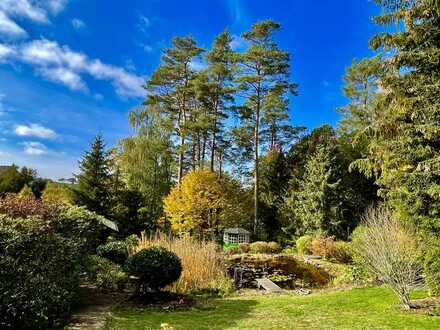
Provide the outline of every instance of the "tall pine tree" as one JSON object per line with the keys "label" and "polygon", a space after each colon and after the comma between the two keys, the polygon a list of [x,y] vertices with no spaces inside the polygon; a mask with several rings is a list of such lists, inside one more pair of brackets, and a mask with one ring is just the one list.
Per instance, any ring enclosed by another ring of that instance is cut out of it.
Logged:
{"label": "tall pine tree", "polygon": [[[252,131],[253,170],[254,186],[254,233],[257,233],[259,226],[259,214],[258,210],[259,202],[259,191],[260,177],[259,172],[261,123],[264,116],[264,110],[274,109],[266,106],[268,96],[278,90],[284,91],[279,94],[281,95],[288,92],[295,92],[297,86],[289,82],[290,66],[290,58],[289,53],[280,49],[275,41],[273,36],[276,30],[280,29],[281,25],[270,20],[266,20],[257,23],[252,26],[251,30],[243,34],[243,38],[248,42],[249,46],[245,53],[241,54],[239,58],[240,70],[236,80],[239,89],[246,102],[241,115],[245,123]],[[243,133],[242,129],[239,133]]]}

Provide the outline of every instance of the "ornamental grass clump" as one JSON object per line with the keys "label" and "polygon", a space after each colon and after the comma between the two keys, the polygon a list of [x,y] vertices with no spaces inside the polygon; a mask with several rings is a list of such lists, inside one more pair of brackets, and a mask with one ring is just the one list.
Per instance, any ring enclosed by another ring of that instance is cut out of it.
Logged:
{"label": "ornamental grass clump", "polygon": [[176,282],[169,286],[170,291],[174,292],[183,293],[198,292],[204,290],[211,290],[223,292],[230,290],[231,284],[225,274],[225,268],[221,251],[216,243],[211,241],[200,241],[190,237],[172,238],[162,234],[157,234],[151,237],[142,233],[137,245],[130,249],[130,256],[146,248],[157,246],[165,248],[170,251],[174,252],[179,258],[182,264],[182,273],[180,277]]}

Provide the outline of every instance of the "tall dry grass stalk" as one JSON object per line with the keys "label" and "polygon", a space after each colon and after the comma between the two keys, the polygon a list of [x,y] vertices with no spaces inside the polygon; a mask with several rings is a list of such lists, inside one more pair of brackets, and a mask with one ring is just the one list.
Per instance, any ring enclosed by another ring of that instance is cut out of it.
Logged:
{"label": "tall dry grass stalk", "polygon": [[404,306],[410,308],[410,301],[409,299],[410,289],[419,284],[419,277],[421,270],[421,266],[418,261],[419,251],[419,247],[417,236],[411,231],[403,226],[402,222],[397,219],[391,210],[383,206],[371,207],[367,210],[362,219],[363,230],[358,238],[354,243],[354,247],[361,258],[361,261],[370,273],[378,277],[395,292]]}
{"label": "tall dry grass stalk", "polygon": [[129,252],[130,256],[146,248],[157,246],[163,247],[175,253],[181,259],[183,271],[181,276],[178,281],[169,287],[170,291],[182,293],[196,292],[207,289],[227,291],[231,286],[230,282],[225,275],[225,268],[222,255],[217,244],[211,241],[199,241],[190,237],[174,238],[169,237],[161,233],[158,233],[150,237],[143,233],[138,239],[138,244],[133,247]]}

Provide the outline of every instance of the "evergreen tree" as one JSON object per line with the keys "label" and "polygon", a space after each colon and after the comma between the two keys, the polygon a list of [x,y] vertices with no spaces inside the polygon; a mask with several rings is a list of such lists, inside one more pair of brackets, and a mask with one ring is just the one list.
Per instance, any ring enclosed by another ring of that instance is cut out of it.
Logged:
{"label": "evergreen tree", "polygon": [[177,135],[178,141],[177,151],[178,157],[178,170],[177,181],[180,182],[184,174],[185,162],[184,158],[192,122],[196,120],[194,113],[194,103],[195,105],[193,83],[197,73],[192,69],[191,64],[192,60],[200,55],[203,50],[197,46],[195,40],[190,36],[185,38],[177,37],[173,39],[173,47],[164,50],[162,58],[162,63],[159,67],[152,75],[146,86],[148,93],[145,103],[147,112],[160,112],[169,120],[169,128]]}
{"label": "evergreen tree", "polygon": [[376,1],[384,6],[384,14],[374,19],[380,25],[398,24],[399,28],[375,36],[369,43],[372,48],[385,53],[381,62],[382,70],[380,78],[381,92],[376,95],[376,112],[381,114],[373,125],[374,135],[370,140],[368,146],[368,159],[356,161],[355,165],[366,173],[376,173],[378,183],[382,188],[379,192],[397,211],[399,215],[427,233],[432,233],[440,237],[440,157],[440,132],[438,123],[440,122],[440,68],[439,64],[440,42],[440,9],[438,1],[428,0],[416,1]]}
{"label": "evergreen tree", "polygon": [[[205,58],[208,66],[202,77],[206,77],[202,82],[197,85],[198,94],[202,100],[202,104],[205,108],[209,109],[208,126],[211,133],[210,150],[210,170],[215,171],[215,163],[218,146],[224,135],[224,122],[228,117],[228,106],[233,100],[233,92],[235,91],[232,85],[234,70],[234,54],[230,46],[231,38],[228,31],[224,31],[216,37],[211,50],[206,54]],[[205,151],[205,146],[202,150]]]}
{"label": "evergreen tree", "polygon": [[109,169],[108,154],[105,149],[105,145],[102,136],[98,135],[91,145],[91,150],[86,152],[79,164],[80,172],[76,177],[77,179],[77,184],[73,190],[73,200],[78,205],[84,206],[89,210],[101,215],[108,217],[110,214],[111,202],[111,177]]}
{"label": "evergreen tree", "polygon": [[377,113],[377,108],[375,105],[376,96],[380,91],[381,58],[377,56],[370,59],[364,59],[360,61],[354,60],[351,67],[348,68],[344,77],[345,85],[343,89],[344,95],[350,100],[349,104],[338,109],[342,116],[342,118],[339,123],[339,130],[343,136],[349,138],[354,145],[365,155],[367,152],[367,146],[374,134],[374,126],[376,121],[379,120],[380,113]]}
{"label": "evergreen tree", "polygon": [[290,173],[284,153],[279,149],[271,149],[261,160],[260,210],[262,225],[268,240],[278,240],[281,233],[281,229],[283,224],[282,219],[282,207],[284,202],[284,198],[287,192],[288,184],[290,177]]}
{"label": "evergreen tree", "polygon": [[318,147],[315,153],[311,155],[305,167],[305,171],[304,176],[299,183],[299,189],[295,196],[289,196],[294,199],[291,206],[298,225],[296,229],[296,235],[311,234],[317,232],[333,235],[339,231],[340,223],[342,219],[341,212],[341,201],[338,197],[340,184],[340,180],[337,175],[336,160],[334,155],[335,150],[329,146],[322,145]]}
{"label": "evergreen tree", "polygon": [[[259,201],[259,190],[260,178],[259,174],[260,142],[261,126],[264,115],[264,110],[274,109],[271,107],[267,106],[267,98],[277,90],[280,96],[288,92],[295,92],[297,86],[289,82],[290,60],[289,53],[281,50],[278,46],[273,37],[274,32],[280,28],[280,25],[270,20],[259,22],[253,25],[251,30],[243,34],[243,38],[248,42],[249,46],[245,53],[239,55],[239,61],[240,69],[236,80],[238,88],[246,99],[246,103],[242,108],[241,116],[245,123],[252,131],[253,170],[254,186],[254,233],[257,233],[259,226],[259,215],[258,211]],[[241,134],[246,132],[240,130]]]}

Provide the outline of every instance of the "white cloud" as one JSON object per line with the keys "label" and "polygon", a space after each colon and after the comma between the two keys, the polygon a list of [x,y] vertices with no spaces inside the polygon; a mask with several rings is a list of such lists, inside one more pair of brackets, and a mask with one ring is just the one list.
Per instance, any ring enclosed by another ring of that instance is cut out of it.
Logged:
{"label": "white cloud", "polygon": [[0,0],[0,35],[6,36],[12,38],[25,37],[27,34],[25,30],[14,21],[15,18],[23,18],[41,24],[47,24],[50,22],[49,18],[49,14],[56,15],[65,8],[69,0]]}
{"label": "white cloud", "polygon": [[17,24],[7,16],[4,12],[0,11],[0,34],[9,35],[7,36],[16,37],[24,37],[27,35],[26,31]]}
{"label": "white cloud", "polygon": [[81,30],[85,28],[86,26],[86,24],[81,20],[77,18],[75,18],[71,20],[71,23],[74,29],[77,30]]}
{"label": "white cloud", "polygon": [[41,4],[43,1],[38,2],[26,0],[2,0],[0,3],[0,10],[2,11],[10,16],[15,16],[24,17],[36,22],[41,23],[48,23],[47,13]]}
{"label": "white cloud", "polygon": [[50,11],[55,15],[62,11],[66,6],[68,2],[68,0],[42,0],[43,2],[47,2],[47,6]]}
{"label": "white cloud", "polygon": [[114,87],[118,95],[126,97],[141,97],[146,94],[141,86],[144,84],[145,79],[129,72],[119,67],[103,63],[98,59],[90,59],[85,54],[73,51],[68,46],[60,46],[57,42],[41,39],[25,43],[18,47],[16,52],[7,54],[15,59],[26,63],[35,67],[37,73],[47,79],[64,85],[73,90],[77,90],[88,91],[87,86],[82,77],[83,74],[88,75],[98,80],[109,81]]}
{"label": "white cloud", "polygon": [[48,148],[43,144],[39,142],[30,141],[28,142],[24,142],[20,144],[24,147],[23,151],[28,155],[31,155],[35,156],[44,155],[48,153]]}
{"label": "white cloud", "polygon": [[76,91],[82,91],[87,92],[88,88],[86,84],[82,79],[80,75],[71,70],[67,68],[61,67],[56,67],[54,68],[42,68],[37,70],[40,75],[48,80],[53,82],[60,83],[66,86],[71,90]]}
{"label": "white cloud", "polygon": [[46,128],[40,125],[36,124],[31,124],[29,125],[20,125],[16,127],[14,131],[16,135],[23,136],[29,136],[42,138],[47,139],[53,139],[58,135],[52,129]]}
{"label": "white cloud", "polygon": [[0,61],[4,60],[5,59],[14,53],[14,49],[11,47],[4,44],[0,44]]}

